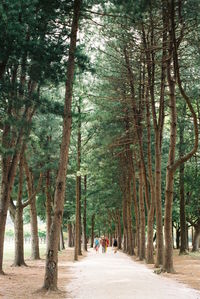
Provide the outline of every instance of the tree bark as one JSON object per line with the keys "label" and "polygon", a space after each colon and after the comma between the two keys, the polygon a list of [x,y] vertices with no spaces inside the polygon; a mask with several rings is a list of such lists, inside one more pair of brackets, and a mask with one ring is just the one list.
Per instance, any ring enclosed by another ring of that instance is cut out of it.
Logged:
{"label": "tree bark", "polygon": [[58,260],[58,244],[64,206],[64,200],[66,181],[66,176],[68,160],[69,144],[70,140],[71,128],[71,110],[72,96],[74,75],[75,59],[75,55],[77,36],[79,17],[80,16],[81,0],[74,0],[74,9],[72,25],[71,30],[69,52],[67,71],[66,86],[65,101],[63,123],[63,129],[59,163],[58,172],[56,182],[55,196],[54,203],[54,215],[52,221],[47,251],[46,263],[45,272],[44,283],[43,288],[49,290],[57,290]]}
{"label": "tree bark", "polygon": [[68,237],[68,247],[73,247],[73,240],[72,229],[72,225],[69,221],[67,225]]}
{"label": "tree bark", "polygon": [[91,248],[93,248],[94,238],[94,232],[95,218],[95,214],[93,214],[91,220]]}
{"label": "tree bark", "polygon": [[[184,180],[184,164],[181,164],[179,170],[179,174],[180,202],[180,232],[181,242],[179,254],[187,254],[187,232],[186,223],[185,204],[185,199]],[[181,158],[184,154],[184,120],[185,122],[184,118],[186,113],[186,105],[185,103],[183,110],[183,115],[179,117],[181,117],[180,123],[179,142],[179,155]]]}
{"label": "tree bark", "polygon": [[[24,156],[24,167],[26,175],[27,185],[28,193],[28,197],[30,201],[30,214],[31,234],[31,258],[34,260],[40,259],[39,246],[38,227],[37,217],[36,200],[36,195],[34,187],[34,181],[33,176],[28,166],[28,164],[26,159]],[[38,184],[40,183],[39,181]]]}
{"label": "tree bark", "polygon": [[23,162],[24,156],[23,158],[24,153],[21,153],[20,157],[19,170],[19,176],[18,191],[18,195],[16,203],[15,216],[14,226],[15,230],[15,254],[13,266],[19,266],[26,265],[24,259],[24,242],[23,223],[23,207],[22,203],[23,189],[23,166],[24,168]]}
{"label": "tree bark", "polygon": [[132,177],[133,195],[133,202],[135,215],[136,227],[136,234],[137,252],[137,256],[139,256],[140,249],[140,232],[139,215],[138,207],[137,196],[136,180],[135,173],[135,169],[132,158],[131,156],[131,162],[130,160],[132,172]]}
{"label": "tree bark", "polygon": [[142,165],[140,165],[139,174],[139,203],[140,221],[140,243],[139,258],[140,260],[144,260],[145,258],[145,208],[144,204],[143,187],[143,180],[142,169]]}
{"label": "tree bark", "polygon": [[117,210],[117,231],[118,235],[117,233],[118,237],[117,235],[118,239],[118,249],[119,249],[123,248],[121,246],[122,241],[122,237],[121,233],[122,235],[121,229],[122,231],[121,226],[121,219],[120,212],[121,211]]}
{"label": "tree bark", "polygon": [[86,233],[87,225],[87,177],[85,174],[84,179],[84,205],[83,220],[83,232],[84,246],[84,250],[87,251],[87,231]]}
{"label": "tree bark", "polygon": [[[131,187],[131,182],[132,178],[131,176],[130,167],[128,167],[127,185],[127,209],[126,213],[127,217],[127,252],[129,255],[133,255],[135,254],[134,251],[133,237],[132,222],[132,204]],[[129,151],[127,154],[129,155],[130,151],[130,148]],[[127,159],[127,162],[129,162],[129,159]]]}
{"label": "tree bark", "polygon": [[63,230],[61,226],[60,239],[60,247],[62,251],[63,249],[64,251],[65,247],[64,239]]}
{"label": "tree bark", "polygon": [[193,245],[192,252],[194,252],[198,251],[199,246],[200,234],[200,221],[199,219],[197,223],[194,227],[195,229],[193,241]]}
{"label": "tree bark", "polygon": [[50,170],[47,170],[46,175],[45,191],[46,197],[46,244],[48,244],[50,231],[51,223],[52,203],[52,199],[50,189]]}

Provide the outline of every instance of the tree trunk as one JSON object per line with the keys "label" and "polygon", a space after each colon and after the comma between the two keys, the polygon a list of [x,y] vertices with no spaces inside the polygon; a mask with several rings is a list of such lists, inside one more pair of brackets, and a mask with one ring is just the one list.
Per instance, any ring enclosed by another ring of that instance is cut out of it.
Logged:
{"label": "tree trunk", "polygon": [[80,188],[80,176],[76,176],[76,214],[75,231],[75,241],[74,256],[74,260],[77,261],[78,261],[78,257],[80,249],[79,247],[80,245],[80,210],[80,194],[79,196]]}
{"label": "tree trunk", "polygon": [[86,231],[87,227],[87,200],[86,202],[87,196],[87,177],[85,174],[84,179],[84,205],[83,220],[83,232],[84,250],[87,251],[87,235]]}
{"label": "tree trunk", "polygon": [[117,229],[118,237],[117,235],[118,239],[118,249],[119,249],[123,248],[121,247],[122,239],[121,224],[121,219],[120,212],[121,211],[117,210]]}
{"label": "tree trunk", "polygon": [[64,239],[63,230],[61,226],[60,239],[60,247],[62,251],[63,249],[64,251],[65,247]]}
{"label": "tree trunk", "polygon": [[95,214],[92,215],[91,224],[91,248],[93,248],[94,238],[94,232],[95,218]]}
{"label": "tree trunk", "polygon": [[126,211],[127,217],[127,252],[129,255],[133,255],[135,254],[134,251],[133,237],[132,224],[132,205],[131,188],[131,174],[129,169],[127,180],[127,213]]}
{"label": "tree trunk", "polygon": [[54,215],[52,221],[48,245],[47,252],[45,272],[44,283],[43,288],[49,290],[57,290],[58,263],[58,246],[60,230],[62,221],[62,217],[64,208],[64,200],[66,181],[66,176],[68,160],[69,144],[70,140],[71,128],[71,110],[72,96],[74,75],[75,59],[75,55],[77,35],[79,18],[80,12],[81,0],[74,0],[74,10],[70,38],[69,54],[67,68],[66,88],[63,124],[62,143],[61,141],[60,155],[58,171],[56,182],[55,196],[54,201]]}
{"label": "tree trunk", "polygon": [[142,260],[145,258],[145,208],[144,204],[143,187],[143,180],[142,169],[142,165],[140,165],[139,174],[139,203],[140,221],[140,244],[139,259]]}
{"label": "tree trunk", "polygon": [[127,200],[126,187],[124,192],[123,199],[123,252],[127,252]]}
{"label": "tree trunk", "polygon": [[36,203],[36,198],[34,197],[31,202],[30,205],[30,214],[31,232],[31,258],[34,260],[40,259],[39,246],[38,228],[37,216]]}
{"label": "tree trunk", "polygon": [[14,226],[15,232],[15,254],[13,266],[20,266],[25,265],[24,256],[24,242],[23,223],[23,207],[22,203],[23,189],[23,170],[24,164],[23,166],[24,158],[24,153],[23,151],[20,155],[19,170],[18,194],[16,203],[15,216]]}
{"label": "tree trunk", "polygon": [[72,228],[72,224],[70,222],[67,224],[68,236],[68,247],[73,247],[73,239]]}
{"label": "tree trunk", "polygon": [[14,227],[15,229],[15,254],[13,266],[19,266],[26,265],[24,259],[24,242],[23,223],[23,208],[21,207],[17,207],[16,210]]}
{"label": "tree trunk", "polygon": [[180,228],[177,228],[176,231],[176,248],[179,249],[180,247]]}
{"label": "tree trunk", "polygon": [[[171,168],[175,161],[176,134],[177,118],[176,106],[175,91],[175,82],[171,75],[171,62],[172,61],[168,60],[167,74],[170,94],[170,104],[169,102],[170,110],[170,143],[169,148],[168,161],[166,175],[165,203],[164,227],[165,242],[164,259],[164,270],[170,273],[174,273],[173,258],[173,251],[172,228],[172,208],[173,198],[174,172]],[[172,53],[170,47],[169,52],[170,58]]]}
{"label": "tree trunk", "polygon": [[155,146],[155,193],[156,213],[156,259],[155,266],[158,267],[163,264],[163,255],[164,251],[163,240],[163,229],[162,210],[161,189],[161,152],[160,135],[158,131],[156,133],[155,139],[156,137]]}
{"label": "tree trunk", "polygon": [[192,252],[198,251],[199,246],[200,234],[200,220],[198,220],[198,223],[194,226],[195,230],[194,234],[193,245]]}
{"label": "tree trunk", "polygon": [[[0,209],[0,274],[3,274],[3,256],[4,238],[6,222],[7,217],[7,213],[10,201],[10,197],[12,190],[15,178],[16,170],[19,159],[20,153],[20,147],[22,139],[23,131],[20,131],[18,139],[16,143],[16,149],[15,153],[13,157],[3,157],[2,160],[2,173],[1,188]],[[9,129],[6,124],[3,134],[2,139],[2,143],[5,148],[7,148],[7,140],[9,133]]]}
{"label": "tree trunk", "polygon": [[148,89],[147,87],[146,96],[146,114],[147,134],[147,148],[148,156],[147,154],[148,160],[147,158],[148,164],[148,172],[150,187],[151,200],[149,204],[149,208],[147,218],[147,242],[146,263],[150,264],[154,262],[154,258],[153,254],[154,250],[153,243],[153,229],[154,223],[155,203],[155,186],[154,181],[152,168],[151,147],[151,125],[150,116],[149,101],[148,97],[149,97],[148,93]]}
{"label": "tree trunk", "polygon": [[50,170],[47,170],[46,175],[45,191],[46,195],[46,244],[48,244],[50,231],[51,223],[52,204],[52,201],[50,189]]}
{"label": "tree trunk", "polygon": [[140,240],[140,235],[139,214],[138,207],[137,196],[136,179],[135,174],[135,170],[132,158],[131,156],[131,160],[132,176],[133,193],[133,201],[135,217],[136,227],[136,235],[137,251],[137,256],[139,256]]}
{"label": "tree trunk", "polygon": [[[29,168],[28,163],[24,154],[24,167],[26,175],[27,186],[28,192],[28,196],[30,203],[30,214],[31,234],[31,258],[34,260],[40,259],[39,248],[38,226],[37,218],[36,199],[36,189],[34,189],[34,179],[32,173]],[[41,177],[38,182],[38,188],[40,187]]]}
{"label": "tree trunk", "polygon": [[[180,197],[180,230],[181,244],[179,254],[187,254],[187,233],[186,224],[185,205],[185,199],[184,180],[184,164],[181,164],[179,170],[179,177]],[[183,114],[179,117],[181,117],[180,129],[179,136],[179,156],[182,157],[184,156],[184,130],[185,126],[184,124],[185,120],[184,119],[186,112],[186,105],[185,103],[183,110]]]}

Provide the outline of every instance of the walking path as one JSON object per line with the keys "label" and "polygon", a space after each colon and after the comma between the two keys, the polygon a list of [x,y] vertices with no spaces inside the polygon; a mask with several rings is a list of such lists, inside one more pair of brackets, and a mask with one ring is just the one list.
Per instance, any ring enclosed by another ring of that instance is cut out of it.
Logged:
{"label": "walking path", "polygon": [[200,299],[200,293],[192,289],[186,287],[186,286],[171,279],[159,276],[154,273],[144,265],[134,261],[128,256],[118,251],[115,255],[110,247],[106,254],[98,253],[96,254],[94,250],[90,249],[87,257],[77,263],[73,264],[71,269],[72,273],[72,279],[67,288],[71,298],[76,299]]}

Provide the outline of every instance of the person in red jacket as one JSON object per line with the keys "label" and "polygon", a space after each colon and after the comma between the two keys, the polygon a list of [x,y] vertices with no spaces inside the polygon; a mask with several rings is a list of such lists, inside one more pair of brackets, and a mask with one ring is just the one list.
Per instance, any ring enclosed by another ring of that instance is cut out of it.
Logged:
{"label": "person in red jacket", "polygon": [[105,244],[106,242],[105,249],[105,253],[107,250],[108,245],[109,247],[109,240],[106,236],[105,238]]}

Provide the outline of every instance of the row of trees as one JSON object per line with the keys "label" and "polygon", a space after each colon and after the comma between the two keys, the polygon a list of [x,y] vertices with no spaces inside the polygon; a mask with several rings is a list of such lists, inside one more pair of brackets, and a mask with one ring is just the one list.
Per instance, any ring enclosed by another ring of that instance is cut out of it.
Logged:
{"label": "row of trees", "polygon": [[[47,233],[47,250],[44,289],[57,289],[58,246],[62,229],[68,227],[68,246],[75,246],[74,260],[81,254],[81,238],[86,251],[89,236],[92,247],[95,234],[101,234],[118,237],[119,248],[131,255],[136,254],[148,263],[153,263],[168,272],[173,272],[173,246],[172,227],[175,226],[181,235],[181,254],[188,251],[187,228],[190,224],[195,228],[194,249],[198,249],[198,240],[200,233],[198,151],[198,126],[197,121],[200,117],[198,99],[199,62],[198,47],[199,18],[198,1],[126,1],[113,1],[96,5],[94,1],[53,1],[49,3],[38,1],[9,1],[0,3],[1,21],[0,85],[1,89],[1,159],[0,238],[0,272],[3,273],[3,247],[7,213],[8,209],[15,225],[15,256],[14,265],[24,265],[23,242],[23,218],[31,222],[32,248],[32,258],[39,259],[37,216],[46,221]],[[77,33],[81,23],[81,30],[77,42]],[[156,240],[156,259],[154,254]]]}

